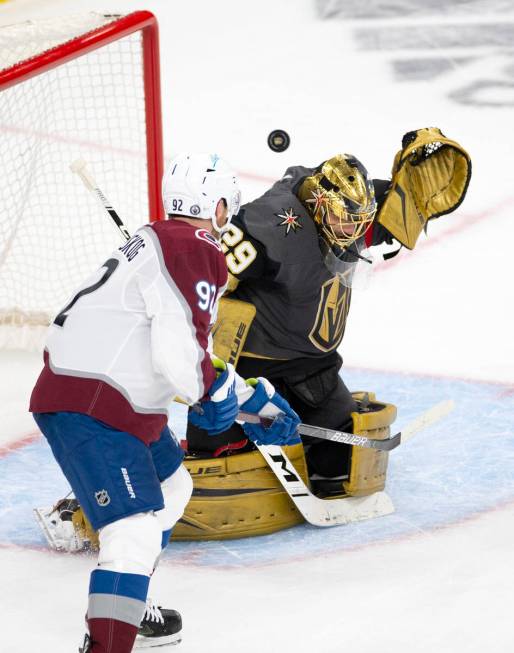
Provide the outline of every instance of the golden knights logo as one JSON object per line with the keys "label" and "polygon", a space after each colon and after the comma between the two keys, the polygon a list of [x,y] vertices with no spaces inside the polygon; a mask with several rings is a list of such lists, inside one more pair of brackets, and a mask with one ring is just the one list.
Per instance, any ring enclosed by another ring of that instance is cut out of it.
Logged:
{"label": "golden knights logo", "polygon": [[338,276],[323,283],[316,319],[313,328],[309,335],[310,341],[320,350],[326,352],[333,350],[340,342],[344,333],[345,325],[350,303],[351,292],[349,288],[342,284]]}
{"label": "golden knights logo", "polygon": [[293,208],[291,207],[286,210],[283,209],[283,214],[274,214],[282,220],[276,226],[285,226],[285,236],[287,236],[291,230],[294,234],[299,229],[303,228],[299,221],[301,216],[296,215]]}

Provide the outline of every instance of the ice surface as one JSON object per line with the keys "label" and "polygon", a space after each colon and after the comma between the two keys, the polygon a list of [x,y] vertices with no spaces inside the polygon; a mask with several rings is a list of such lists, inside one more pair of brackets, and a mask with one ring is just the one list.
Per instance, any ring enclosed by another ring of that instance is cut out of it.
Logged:
{"label": "ice surface", "polygon": [[[272,536],[235,541],[173,544],[152,581],[152,595],[183,612],[185,627],[180,651],[317,652],[456,653],[511,653],[511,607],[514,597],[514,428],[514,376],[512,264],[514,54],[508,38],[514,24],[512,3],[502,2],[408,3],[368,3],[372,21],[357,13],[366,3],[332,3],[334,19],[330,19],[329,2],[306,0],[261,0],[254,4],[232,1],[183,3],[148,0],[144,4],[160,18],[166,155],[187,149],[216,150],[241,170],[246,200],[258,194],[290,164],[316,164],[339,150],[356,153],[374,176],[386,177],[404,131],[434,124],[467,146],[473,159],[474,174],[467,199],[459,211],[434,223],[416,248],[378,266],[369,290],[355,295],[341,352],[345,360],[344,378],[352,389],[370,390],[399,407],[398,428],[436,402],[451,397],[457,406],[450,416],[391,453],[388,488],[397,512],[381,519],[322,531],[303,525]],[[30,515],[31,507],[50,503],[67,492],[66,484],[24,409],[40,364],[37,355],[0,354],[0,569],[3,593],[0,615],[0,651],[73,651],[81,634],[91,557],[50,554]],[[78,11],[76,2],[19,0],[1,5],[0,22]],[[278,127],[289,131],[292,146],[281,155],[267,149],[267,134]],[[114,0],[82,0],[81,8],[119,10]],[[123,11],[143,6],[139,2],[124,0]],[[399,39],[416,28],[417,43]],[[177,414],[174,427],[181,434],[183,414]],[[315,8],[323,6],[327,13],[322,20]]]}

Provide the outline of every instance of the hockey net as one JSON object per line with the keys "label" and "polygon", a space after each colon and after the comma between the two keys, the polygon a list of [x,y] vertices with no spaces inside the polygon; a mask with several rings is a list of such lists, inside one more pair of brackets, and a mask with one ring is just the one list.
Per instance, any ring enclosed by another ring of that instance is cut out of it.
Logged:
{"label": "hockey net", "polygon": [[158,41],[156,20],[150,12],[140,11],[123,17],[96,13],[0,27],[0,348],[37,348],[41,346],[47,326],[77,287],[120,243],[119,236],[100,205],[68,167],[73,160],[83,158],[131,232],[148,221],[162,217],[160,186],[162,171],[162,137],[160,107]]}

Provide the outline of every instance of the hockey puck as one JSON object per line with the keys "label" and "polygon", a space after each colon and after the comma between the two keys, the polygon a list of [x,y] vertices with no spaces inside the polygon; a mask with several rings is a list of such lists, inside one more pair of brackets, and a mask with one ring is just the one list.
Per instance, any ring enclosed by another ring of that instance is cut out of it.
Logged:
{"label": "hockey puck", "polygon": [[269,148],[275,152],[283,152],[289,147],[290,143],[290,138],[287,132],[283,130],[278,129],[271,132],[270,133],[267,140]]}

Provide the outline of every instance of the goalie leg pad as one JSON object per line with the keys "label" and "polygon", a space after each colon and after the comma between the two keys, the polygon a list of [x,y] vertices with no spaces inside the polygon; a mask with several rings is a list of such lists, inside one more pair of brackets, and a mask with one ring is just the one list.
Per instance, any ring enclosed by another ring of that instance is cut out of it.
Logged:
{"label": "goalie leg pad", "polygon": [[[345,493],[351,496],[364,496],[384,489],[385,485],[389,452],[353,446],[351,455],[350,472],[348,480],[342,482]],[[373,393],[356,392],[352,393],[359,406],[359,411],[352,413],[353,425],[353,433],[373,439],[387,439],[390,435],[390,426],[396,418],[396,409],[395,405],[378,402]]]}
{"label": "goalie leg pad", "polygon": [[121,519],[100,529],[99,534],[99,540],[100,548],[98,560],[98,566],[102,569],[127,574],[135,574],[147,576],[151,575],[161,551],[162,529],[161,524],[154,513],[144,513]]}
{"label": "goalie leg pad", "polygon": [[218,307],[217,319],[212,331],[213,335],[213,349],[216,356],[229,363],[235,366],[241,353],[252,322],[256,313],[256,309],[254,305],[248,302],[234,299],[225,298],[221,298]]}
{"label": "goalie leg pad", "polygon": [[[303,518],[258,450],[222,458],[186,458],[184,463],[193,478],[194,486],[193,495],[185,510],[184,514],[173,530],[172,540],[204,540],[238,538],[272,533],[304,522]],[[283,447],[303,481],[308,482],[306,465],[302,444]]]}

